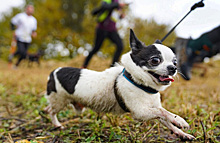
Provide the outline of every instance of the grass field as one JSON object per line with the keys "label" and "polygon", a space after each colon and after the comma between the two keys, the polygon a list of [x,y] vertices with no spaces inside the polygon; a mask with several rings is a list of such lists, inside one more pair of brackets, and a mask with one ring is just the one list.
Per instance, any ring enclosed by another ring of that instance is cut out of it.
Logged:
{"label": "grass field", "polygon": [[[132,119],[129,113],[122,116],[115,116],[111,114],[103,114],[99,115],[89,109],[86,110],[82,115],[78,115],[69,107],[59,113],[58,117],[66,129],[62,130],[53,127],[48,115],[42,112],[47,105],[44,95],[46,89],[47,77],[52,70],[61,66],[81,67],[84,58],[80,56],[69,61],[42,61],[40,68],[34,64],[30,69],[25,61],[18,69],[9,69],[6,62],[0,60],[0,142],[11,142],[25,139],[31,142],[54,142],[103,142],[156,142],[183,142],[177,138],[165,127],[156,120],[140,122]],[[201,69],[193,69],[193,77],[191,81],[184,81],[180,76],[176,78],[174,83],[164,92],[162,92],[162,103],[164,108],[185,118],[192,128],[184,131],[197,137],[193,142],[205,142],[214,143],[220,142],[220,61],[216,61],[204,65],[208,67],[208,71],[204,77],[200,77]],[[94,57],[89,68],[100,71],[110,66],[111,60]]]}

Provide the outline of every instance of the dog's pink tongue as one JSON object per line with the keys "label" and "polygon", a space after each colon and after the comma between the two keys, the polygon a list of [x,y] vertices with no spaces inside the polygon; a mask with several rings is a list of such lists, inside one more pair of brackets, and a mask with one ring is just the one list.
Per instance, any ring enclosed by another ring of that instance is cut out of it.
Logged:
{"label": "dog's pink tongue", "polygon": [[158,78],[162,81],[169,81],[174,82],[174,79],[172,78],[170,78],[166,76],[161,76]]}

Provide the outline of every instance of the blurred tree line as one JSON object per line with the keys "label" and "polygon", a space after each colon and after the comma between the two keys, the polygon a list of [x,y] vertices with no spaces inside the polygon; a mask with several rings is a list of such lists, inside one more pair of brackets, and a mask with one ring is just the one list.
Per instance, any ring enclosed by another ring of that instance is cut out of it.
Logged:
{"label": "blurred tree line", "polygon": [[[31,3],[35,6],[35,11],[34,15],[38,21],[37,38],[33,39],[32,45],[30,47],[30,51],[35,52],[39,49],[45,50],[45,58],[58,58],[67,57],[72,58],[79,53],[83,54],[82,53],[86,54],[92,47],[94,39],[94,35],[96,24],[96,18],[91,15],[92,10],[97,7],[101,4],[101,0],[56,0],[58,1],[50,0],[26,0],[27,4]],[[139,39],[143,41],[146,45],[154,43],[156,39],[160,39],[172,28],[168,25],[160,24],[156,23],[153,19],[149,20],[145,20],[135,17],[131,13],[132,9],[128,8],[124,10],[126,17],[118,23],[119,33],[123,37],[125,47],[124,52],[130,51],[129,44],[129,29],[132,28],[136,34]],[[6,59],[9,52],[10,45],[12,37],[12,31],[10,28],[10,21],[13,16],[20,12],[24,11],[24,7],[20,8],[13,8],[12,13],[4,15],[0,22],[0,58]],[[113,44],[106,39],[101,49],[102,53],[106,56],[111,56],[114,52],[115,48]],[[174,32],[173,34],[168,37],[163,44],[168,45],[172,45],[176,36]]]}

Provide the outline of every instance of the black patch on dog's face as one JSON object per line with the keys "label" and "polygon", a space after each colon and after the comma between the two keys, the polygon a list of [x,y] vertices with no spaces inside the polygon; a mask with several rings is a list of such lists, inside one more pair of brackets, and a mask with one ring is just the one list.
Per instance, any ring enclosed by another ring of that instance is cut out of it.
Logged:
{"label": "black patch on dog's face", "polygon": [[[161,53],[156,47],[157,46],[151,45],[147,46],[143,43],[137,39],[137,38],[132,30],[130,32],[130,46],[132,50],[131,57],[133,61],[136,65],[141,66],[139,67],[145,66],[149,68],[153,68],[160,64],[163,60]],[[158,62],[158,63],[155,62],[159,61]]]}
{"label": "black patch on dog's face", "polygon": [[75,90],[75,87],[79,79],[81,71],[81,69],[69,67],[67,67],[60,69],[57,73],[57,78],[62,86],[69,94],[73,94]]}
{"label": "black patch on dog's face", "polygon": [[[147,47],[143,47],[139,52],[135,54],[132,51],[131,57],[134,62],[135,63],[137,64],[135,65],[141,66],[139,67],[145,66],[149,68],[153,68],[159,65],[163,60],[162,55],[161,57],[161,52],[157,50],[157,48],[153,45],[151,45]],[[158,60],[158,64],[153,64],[152,60]]]}
{"label": "black patch on dog's face", "polygon": [[55,85],[55,82],[53,72],[55,71],[51,72],[47,85],[47,95],[50,95],[51,92],[57,92]]}

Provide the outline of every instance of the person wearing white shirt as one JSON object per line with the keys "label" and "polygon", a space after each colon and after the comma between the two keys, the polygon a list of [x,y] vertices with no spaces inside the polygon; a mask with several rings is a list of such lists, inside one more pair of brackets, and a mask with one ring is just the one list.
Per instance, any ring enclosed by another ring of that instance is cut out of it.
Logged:
{"label": "person wearing white shirt", "polygon": [[14,56],[19,56],[17,63],[15,64],[16,68],[24,58],[25,59],[27,55],[27,52],[28,48],[32,41],[32,37],[36,37],[37,35],[36,31],[37,29],[37,21],[35,17],[33,16],[32,16],[34,12],[34,8],[33,5],[27,5],[25,9],[25,12],[20,13],[14,16],[11,20],[11,26],[12,30],[15,30],[13,37],[17,42],[17,50],[13,55],[13,56],[9,57],[9,60],[12,60],[13,57]]}

